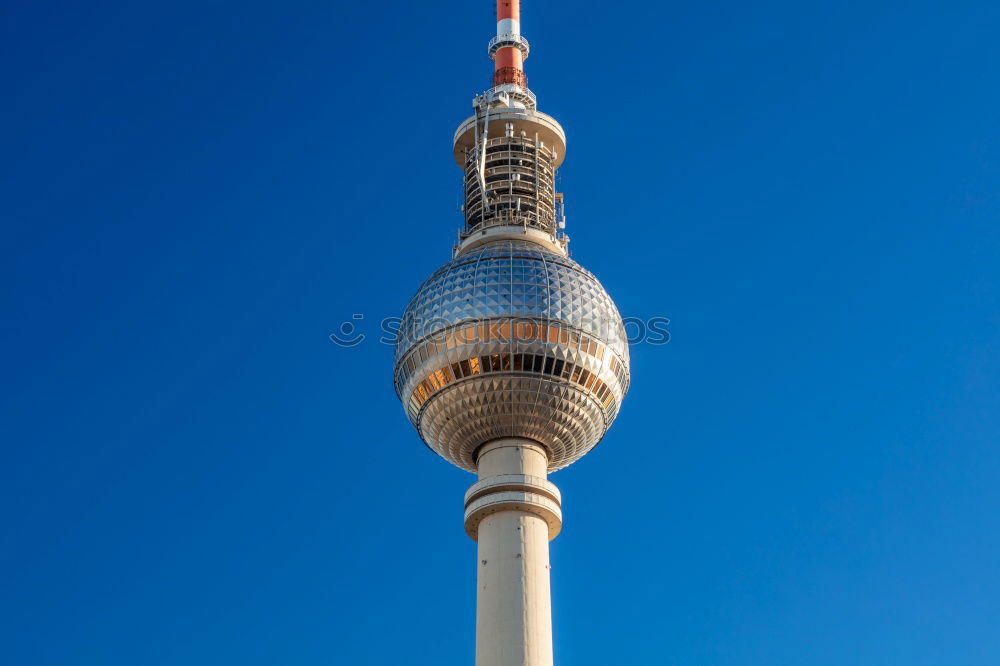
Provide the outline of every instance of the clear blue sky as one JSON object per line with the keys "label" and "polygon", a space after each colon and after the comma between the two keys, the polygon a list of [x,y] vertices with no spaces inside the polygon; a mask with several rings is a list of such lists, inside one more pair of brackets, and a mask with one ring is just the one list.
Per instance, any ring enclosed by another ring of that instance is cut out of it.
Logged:
{"label": "clear blue sky", "polygon": [[[285,2],[8,2],[1,21],[0,179],[3,394],[0,403],[0,641],[3,663],[110,666],[472,664],[474,628],[474,546],[461,529],[461,497],[472,478],[429,453],[412,431],[392,390],[391,348],[374,342],[379,318],[399,314],[422,279],[447,258],[457,226],[460,173],[450,158],[450,135],[488,79],[492,2]],[[627,317],[670,316],[671,344],[633,348],[633,385],[616,425],[592,455],[552,478],[565,493],[566,526],[552,548],[556,657],[562,665],[655,664],[686,666],[980,666],[1000,662],[1000,91],[1000,5],[993,1],[617,2],[601,17],[598,3],[524,0],[524,30],[534,47],[527,71],[542,108],[563,122],[571,142],[562,176],[575,257],[600,277]],[[327,340],[355,312],[369,340],[347,351]]]}

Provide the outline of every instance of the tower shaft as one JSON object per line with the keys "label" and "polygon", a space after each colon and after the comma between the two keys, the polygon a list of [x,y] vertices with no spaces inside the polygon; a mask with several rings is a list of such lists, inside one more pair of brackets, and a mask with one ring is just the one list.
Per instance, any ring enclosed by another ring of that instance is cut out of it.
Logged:
{"label": "tower shaft", "polygon": [[560,498],[556,487],[546,480],[548,461],[545,449],[530,440],[506,439],[486,444],[478,458],[479,481],[466,494],[466,529],[478,541],[476,666],[553,666],[549,549],[549,541],[558,531],[561,524]]}

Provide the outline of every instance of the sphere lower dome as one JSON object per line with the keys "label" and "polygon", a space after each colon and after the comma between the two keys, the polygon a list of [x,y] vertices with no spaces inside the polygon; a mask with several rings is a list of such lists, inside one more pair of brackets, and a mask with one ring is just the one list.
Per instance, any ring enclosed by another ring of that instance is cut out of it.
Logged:
{"label": "sphere lower dome", "polygon": [[405,309],[397,340],[395,358],[395,386],[410,419],[430,448],[457,466],[475,472],[475,451],[487,442],[504,437],[524,437],[538,442],[548,450],[550,471],[567,466],[596,446],[613,421],[629,385],[628,348],[623,322],[616,307],[598,280],[574,261],[533,242],[504,240],[477,247],[445,264],[427,279]]}

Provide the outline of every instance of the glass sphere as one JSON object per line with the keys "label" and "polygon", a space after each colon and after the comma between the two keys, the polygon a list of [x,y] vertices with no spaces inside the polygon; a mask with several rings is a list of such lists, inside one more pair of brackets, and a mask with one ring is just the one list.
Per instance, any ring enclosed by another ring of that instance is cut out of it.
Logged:
{"label": "glass sphere", "polygon": [[490,441],[506,437],[528,438],[547,448],[550,472],[565,467],[584,455],[599,442],[613,421],[629,385],[629,355],[625,330],[618,310],[596,277],[569,258],[530,241],[501,240],[472,249],[443,265],[427,279],[407,306],[399,330],[395,353],[395,387],[410,419],[428,446],[455,465],[475,472],[477,450]]}

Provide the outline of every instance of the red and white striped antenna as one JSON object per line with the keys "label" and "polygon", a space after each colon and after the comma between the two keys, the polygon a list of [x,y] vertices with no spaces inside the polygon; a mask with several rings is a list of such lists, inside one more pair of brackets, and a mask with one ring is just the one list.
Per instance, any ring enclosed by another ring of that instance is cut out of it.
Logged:
{"label": "red and white striped antenna", "polygon": [[514,85],[527,90],[527,78],[524,71],[523,62],[528,56],[530,49],[529,42],[520,34],[520,0],[497,0],[497,34],[489,43],[489,54],[495,63],[493,86]]}

